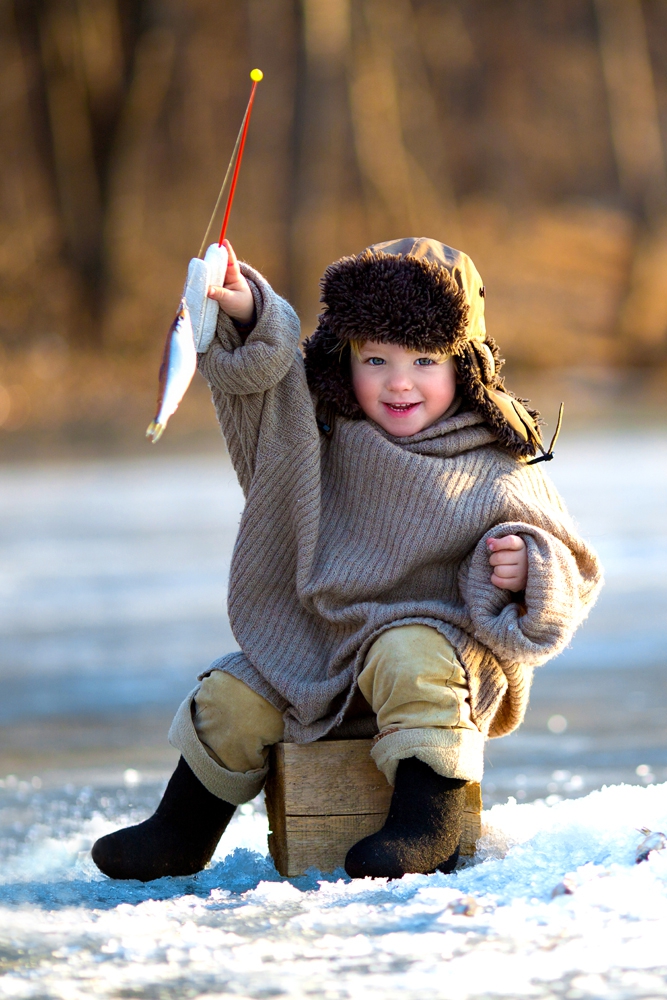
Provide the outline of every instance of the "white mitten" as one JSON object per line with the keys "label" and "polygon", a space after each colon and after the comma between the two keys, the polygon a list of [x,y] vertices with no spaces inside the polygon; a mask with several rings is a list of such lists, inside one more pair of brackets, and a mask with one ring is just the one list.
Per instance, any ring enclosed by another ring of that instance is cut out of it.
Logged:
{"label": "white mitten", "polygon": [[207,249],[204,259],[194,258],[190,261],[187,278],[183,294],[186,300],[191,319],[195,349],[199,353],[204,353],[208,350],[215,334],[219,308],[218,302],[207,297],[208,288],[212,285],[223,286],[228,262],[227,248],[214,243]]}

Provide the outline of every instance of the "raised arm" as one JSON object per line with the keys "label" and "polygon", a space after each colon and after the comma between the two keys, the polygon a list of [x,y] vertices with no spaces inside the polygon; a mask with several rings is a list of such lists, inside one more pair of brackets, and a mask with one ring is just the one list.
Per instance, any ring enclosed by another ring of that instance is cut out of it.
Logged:
{"label": "raised arm", "polygon": [[[221,307],[215,337],[208,351],[198,357],[199,368],[211,388],[213,400],[230,455],[244,492],[248,492],[254,471],[258,445],[262,434],[275,437],[276,448],[280,449],[280,423],[286,419],[303,424],[303,435],[310,436],[317,434],[313,408],[307,386],[299,342],[300,322],[291,306],[277,294],[260,274],[248,265],[240,264],[240,272],[248,283],[254,303],[255,325],[246,336]],[[220,306],[229,307],[222,297]]]}

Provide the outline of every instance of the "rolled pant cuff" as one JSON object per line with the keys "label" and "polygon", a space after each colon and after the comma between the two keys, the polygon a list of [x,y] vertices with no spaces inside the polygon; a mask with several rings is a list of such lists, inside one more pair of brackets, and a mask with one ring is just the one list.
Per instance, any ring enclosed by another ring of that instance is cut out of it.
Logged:
{"label": "rolled pant cuff", "polygon": [[229,771],[211,758],[197,736],[192,716],[192,700],[199,689],[198,685],[184,700],[177,711],[168,734],[169,743],[180,752],[195,775],[208,791],[217,797],[231,804],[240,805],[253,799],[260,791],[265,781],[268,771],[268,765],[263,768],[242,772]]}
{"label": "rolled pant cuff", "polygon": [[376,738],[371,754],[377,766],[385,775],[389,783],[393,785],[399,760],[416,756],[438,773],[446,777],[469,781],[480,782],[483,774],[483,757],[485,738],[479,731],[468,729],[422,728],[418,729],[396,729]]}

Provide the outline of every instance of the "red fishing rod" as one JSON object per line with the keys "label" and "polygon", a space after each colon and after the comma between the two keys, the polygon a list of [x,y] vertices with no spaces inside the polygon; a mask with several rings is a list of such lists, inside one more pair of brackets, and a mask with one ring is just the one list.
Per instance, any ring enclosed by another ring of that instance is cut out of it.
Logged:
{"label": "red fishing rod", "polygon": [[[257,85],[263,78],[262,70],[254,69],[250,74],[252,85],[250,96],[225,177],[198,256],[190,261],[184,292],[178,311],[167,336],[160,370],[157,412],[146,433],[154,444],[160,438],[171,415],[175,412],[195,373],[197,352],[206,352],[215,332],[219,305],[206,295],[211,285],[224,283],[228,257],[226,248],[222,247],[235,193]],[[231,174],[232,178],[219,240],[206,250],[208,236],[217,214]]]}
{"label": "red fishing rod", "polygon": [[232,179],[228,200],[219,238],[218,246],[222,245],[224,239],[233,201],[244,150],[256,89],[258,84],[262,79],[263,75],[262,71],[258,69],[253,69],[250,75],[253,82],[249,99],[241,131],[241,136],[240,145]]}
{"label": "red fishing rod", "polygon": [[250,74],[251,79],[253,82],[248,103],[223,182],[210,219],[199,251],[198,256],[203,257],[209,235],[217,214],[231,174],[233,169],[233,176],[223,220],[218,246],[221,246],[224,239],[234,197],[238,177],[257,85],[263,78],[263,72],[258,69],[253,69]]}

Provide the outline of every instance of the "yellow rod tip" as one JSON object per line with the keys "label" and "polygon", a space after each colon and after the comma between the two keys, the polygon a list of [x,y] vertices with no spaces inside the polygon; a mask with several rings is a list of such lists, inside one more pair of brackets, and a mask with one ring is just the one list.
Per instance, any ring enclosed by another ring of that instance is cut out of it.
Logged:
{"label": "yellow rod tip", "polygon": [[255,82],[260,82],[263,78],[263,72],[259,69],[253,69],[250,73],[250,78]]}

